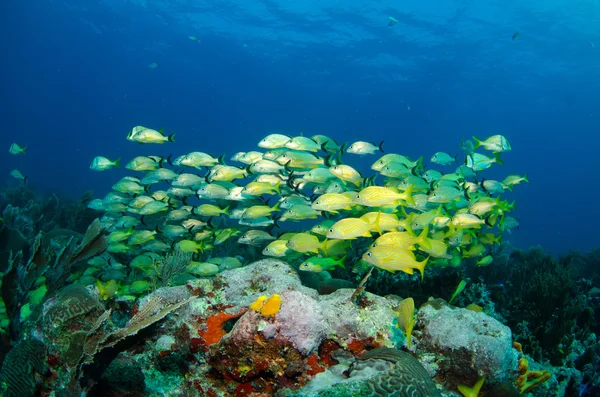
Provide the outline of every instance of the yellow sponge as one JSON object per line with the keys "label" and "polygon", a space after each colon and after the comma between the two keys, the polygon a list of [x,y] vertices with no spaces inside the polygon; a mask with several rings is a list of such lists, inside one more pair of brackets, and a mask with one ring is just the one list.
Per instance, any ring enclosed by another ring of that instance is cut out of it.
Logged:
{"label": "yellow sponge", "polygon": [[267,317],[271,317],[276,315],[279,311],[281,307],[281,298],[279,294],[274,294],[265,302],[260,311],[261,315]]}

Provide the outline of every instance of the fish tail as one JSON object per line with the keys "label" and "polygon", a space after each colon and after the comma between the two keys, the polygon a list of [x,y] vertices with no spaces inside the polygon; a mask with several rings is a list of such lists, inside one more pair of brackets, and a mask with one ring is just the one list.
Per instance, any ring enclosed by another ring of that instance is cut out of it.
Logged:
{"label": "fish tail", "polygon": [[428,257],[421,262],[417,262],[417,269],[421,274],[421,281],[424,281],[424,273],[425,267],[430,257]]}
{"label": "fish tail", "polygon": [[120,157],[116,159],[113,163],[116,168],[119,168],[119,164],[121,159]]}
{"label": "fish tail", "polygon": [[478,148],[478,147],[482,146],[483,142],[474,136],[473,135],[473,139],[475,143],[474,146],[474,148]]}
{"label": "fish tail", "polygon": [[346,142],[341,146],[340,151],[340,152],[343,156],[343,154],[347,153],[347,149],[349,145],[348,142]]}
{"label": "fish tail", "polygon": [[334,165],[334,158],[336,153],[335,152],[331,152],[329,155],[324,158],[324,164],[328,167],[330,167]]}
{"label": "fish tail", "polygon": [[317,248],[317,254],[319,254],[325,257],[329,256],[327,250],[327,244],[328,240],[326,237],[325,240],[322,242],[320,244]]}
{"label": "fish tail", "polygon": [[384,148],[383,150],[383,145],[384,141],[382,140],[378,146],[379,150],[383,153],[385,153]]}
{"label": "fish tail", "polygon": [[431,240],[427,237],[429,230],[429,226],[428,226],[423,229],[421,233],[418,237],[417,239],[417,243],[424,247],[426,249],[430,249],[432,248],[431,244]]}
{"label": "fish tail", "polygon": [[485,375],[478,380],[474,386],[470,387],[466,385],[460,384],[457,387],[462,394],[467,397],[477,397],[479,394],[481,388],[485,380]]}
{"label": "fish tail", "polygon": [[225,153],[222,154],[222,155],[217,158],[217,162],[220,164],[225,164],[224,157],[225,159]]}
{"label": "fish tail", "polygon": [[491,228],[492,228],[495,226],[497,219],[497,215],[495,214],[491,214],[491,215],[485,218],[484,221],[485,225]]}
{"label": "fish tail", "polygon": [[175,141],[175,133],[173,133],[167,136],[167,140],[174,143]]}
{"label": "fish tail", "polygon": [[405,201],[413,206],[416,205],[413,197],[412,196],[414,185],[412,184],[410,184],[407,189],[403,192],[404,198]]}
{"label": "fish tail", "polygon": [[501,158],[501,154],[499,152],[494,158],[494,159],[497,164],[504,165],[504,164]]}
{"label": "fish tail", "polygon": [[528,183],[529,183],[528,175],[527,173],[523,176],[523,180]]}
{"label": "fish tail", "polygon": [[381,212],[378,212],[377,216],[376,217],[374,227],[375,225],[375,229],[380,236],[381,234],[382,236],[383,232],[381,228],[380,221],[381,216]]}
{"label": "fish tail", "polygon": [[469,168],[473,169],[474,165],[475,165],[472,154],[470,154],[466,156],[465,161],[465,165]]}
{"label": "fish tail", "polygon": [[416,164],[416,169],[422,172],[424,172],[424,166],[423,161],[424,163],[424,157],[422,156],[416,160],[417,166]]}
{"label": "fish tail", "polygon": [[347,255],[344,256],[337,261],[338,265],[344,269],[346,269],[345,264],[346,263],[344,263],[347,257]]}

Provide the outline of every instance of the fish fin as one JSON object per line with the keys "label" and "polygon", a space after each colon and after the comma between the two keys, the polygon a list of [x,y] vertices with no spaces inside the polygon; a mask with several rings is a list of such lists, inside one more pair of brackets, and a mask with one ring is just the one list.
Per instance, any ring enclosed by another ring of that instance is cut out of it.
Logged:
{"label": "fish fin", "polygon": [[23,179],[23,183],[26,184],[27,184],[28,176],[24,176]]}
{"label": "fish fin", "polygon": [[523,176],[524,182],[525,180],[528,184],[529,183],[528,174],[527,173]]}
{"label": "fish fin", "polygon": [[482,146],[483,142],[474,136],[473,135],[473,139],[475,143],[474,146],[474,148],[478,148],[478,147]]}
{"label": "fish fin", "polygon": [[333,160],[336,153],[334,152],[332,152],[324,158],[324,164],[328,167],[330,167],[334,165],[332,160]]}
{"label": "fish fin", "polygon": [[287,186],[293,190],[295,190],[295,187],[293,183],[294,180],[293,171],[289,174],[288,178],[286,182]]}
{"label": "fish fin", "polygon": [[378,212],[374,223],[375,229],[380,236],[381,234],[382,236],[383,232],[380,225],[381,213],[382,212]]}
{"label": "fish fin", "polygon": [[116,168],[119,168],[119,163],[121,159],[120,157],[116,159],[113,163]]}
{"label": "fish fin", "polygon": [[419,170],[422,172],[424,172],[425,168],[424,167],[424,156],[420,156],[416,161],[417,164],[416,165],[417,170]]}
{"label": "fish fin", "polygon": [[501,165],[505,165],[504,164],[501,158],[501,153],[498,153],[494,158],[496,163]]}
{"label": "fish fin", "polygon": [[175,133],[173,133],[167,136],[167,140],[174,143],[175,141]]}
{"label": "fish fin", "polygon": [[460,392],[466,397],[477,397],[485,380],[485,376],[483,376],[476,382],[474,386],[471,387],[461,384],[460,383],[457,387]]}
{"label": "fish fin", "polygon": [[492,214],[490,215],[484,219],[485,224],[489,227],[492,228],[495,226],[497,220],[497,216],[496,214]]}
{"label": "fish fin", "polygon": [[344,269],[346,269],[345,263],[344,263],[347,257],[347,255],[344,256],[337,261],[338,265]]}
{"label": "fish fin", "polygon": [[348,146],[348,142],[346,142],[341,146],[340,151],[340,153],[343,154],[347,153],[347,149],[349,145]]}
{"label": "fish fin", "polygon": [[222,211],[223,211],[222,214],[224,214],[228,216],[230,215],[229,212],[230,205],[229,207],[229,205],[225,207]]}
{"label": "fish fin", "polygon": [[217,221],[211,216],[206,222],[208,227],[214,230],[215,229],[218,227]]}
{"label": "fish fin", "polygon": [[383,153],[385,153],[384,148],[383,150],[383,145],[384,141],[382,140],[379,144],[378,146],[379,150]]}
{"label": "fish fin", "polygon": [[482,178],[480,183],[478,183],[483,190],[487,193],[488,193],[488,191],[485,187],[484,184],[485,180],[485,176],[484,178]]}
{"label": "fish fin", "polygon": [[428,226],[423,229],[421,233],[418,237],[417,242],[421,245],[426,249],[430,249],[432,248],[431,243],[431,239],[427,237],[429,230],[429,226]]}
{"label": "fish fin", "polygon": [[245,167],[245,171],[247,174],[248,175],[252,175],[253,173],[251,169],[252,164],[250,164]]}
{"label": "fish fin", "polygon": [[218,163],[221,164],[225,164],[224,157],[225,159],[225,153],[222,154],[222,155],[217,158]]}
{"label": "fish fin", "polygon": [[412,196],[414,185],[412,184],[410,184],[406,190],[402,193],[406,196],[404,199],[406,202],[414,206],[416,205],[416,204],[413,197]]}
{"label": "fish fin", "polygon": [[425,267],[430,257],[428,257],[421,262],[417,262],[417,269],[421,274],[421,280],[423,283],[424,279],[424,273]]}

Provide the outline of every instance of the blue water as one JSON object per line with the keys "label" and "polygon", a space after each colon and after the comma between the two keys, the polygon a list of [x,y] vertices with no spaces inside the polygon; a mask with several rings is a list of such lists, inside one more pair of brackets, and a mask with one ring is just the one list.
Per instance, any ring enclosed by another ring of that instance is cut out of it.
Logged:
{"label": "blue water", "polygon": [[[514,150],[504,155],[505,166],[494,168],[487,177],[500,178],[512,173],[528,173],[532,183],[519,186],[506,197],[517,200],[520,229],[508,237],[518,248],[538,244],[556,253],[572,249],[589,250],[598,246],[597,229],[600,222],[599,191],[600,45],[600,4],[594,1],[499,1],[395,1],[281,0],[205,1],[87,0],[4,0],[0,6],[0,105],[2,120],[0,173],[3,186],[16,183],[7,173],[17,167],[37,189],[77,196],[92,188],[100,198],[126,170],[97,173],[88,169],[93,156],[122,157],[125,161],[140,154],[184,154],[192,149],[215,153],[251,150],[267,132],[326,134],[339,140],[385,140],[385,150],[428,159],[435,151],[457,152],[462,137],[502,134],[508,138]],[[176,133],[177,144],[157,146],[139,145],[124,140],[128,130],[136,124]],[[26,156],[10,156],[7,151],[12,141],[28,147]],[[399,19],[398,25],[387,27],[389,15]],[[516,31],[522,32],[516,40],[510,39]],[[155,61],[160,67],[153,69],[147,66]]]}

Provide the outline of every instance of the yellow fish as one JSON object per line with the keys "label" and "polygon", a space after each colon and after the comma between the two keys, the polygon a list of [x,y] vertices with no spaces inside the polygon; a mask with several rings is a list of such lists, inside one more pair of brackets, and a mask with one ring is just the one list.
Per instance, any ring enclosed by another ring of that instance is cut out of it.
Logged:
{"label": "yellow fish", "polygon": [[364,178],[362,176],[358,171],[351,167],[347,165],[342,164],[338,164],[329,168],[330,173],[342,180],[353,184],[356,186],[360,186],[362,183]]}
{"label": "yellow fish", "polygon": [[338,193],[326,193],[315,199],[311,206],[315,210],[331,212],[336,212],[339,210],[348,210],[352,209],[353,203],[351,198],[347,195],[342,194]]}
{"label": "yellow fish", "polygon": [[420,271],[422,280],[424,276],[424,270],[429,258],[428,258],[418,263],[412,250],[401,249],[391,246],[379,246],[370,249],[363,254],[362,259],[366,262],[371,264],[377,267],[391,272],[402,271],[408,274],[413,274],[414,268]]}
{"label": "yellow fish", "polygon": [[319,241],[318,237],[307,233],[297,233],[287,242],[286,246],[291,249],[297,252],[305,253],[310,252],[317,254],[319,253],[319,250],[323,250],[323,244]]}
{"label": "yellow fish", "polygon": [[132,129],[128,135],[127,139],[135,142],[147,144],[147,143],[162,144],[166,142],[175,142],[174,137],[176,133],[166,136],[163,135],[162,130],[158,131],[151,129],[139,126]]}
{"label": "yellow fish", "polygon": [[258,146],[265,149],[270,149],[283,148],[287,142],[292,138],[286,135],[280,134],[270,134],[264,138],[259,142]]}
{"label": "yellow fish", "polygon": [[392,189],[381,186],[370,186],[361,190],[354,200],[354,203],[371,207],[388,205],[396,202],[400,200],[406,201],[408,203],[414,205],[415,203],[412,197],[412,186],[409,186],[403,193],[399,193]]}
{"label": "yellow fish", "polygon": [[362,219],[356,218],[345,218],[335,223],[328,231],[326,237],[332,239],[338,239],[345,240],[354,239],[358,237],[372,237],[370,232],[373,227],[371,224]]}

